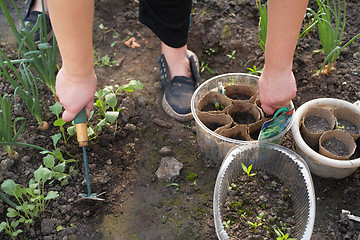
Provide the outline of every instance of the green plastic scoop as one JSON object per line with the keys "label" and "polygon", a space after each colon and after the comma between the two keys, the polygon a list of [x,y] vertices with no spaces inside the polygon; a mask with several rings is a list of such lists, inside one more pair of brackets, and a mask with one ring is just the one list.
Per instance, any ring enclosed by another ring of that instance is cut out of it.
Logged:
{"label": "green plastic scoop", "polygon": [[104,199],[98,197],[103,194],[104,194],[104,192],[100,194],[91,193],[91,190],[89,177],[88,162],[87,157],[86,146],[88,146],[87,122],[86,111],[85,113],[85,108],[78,113],[74,119],[74,122],[76,127],[77,139],[79,143],[79,146],[82,147],[83,151],[84,161],[86,180],[87,188],[87,194],[80,194],[78,195],[82,198],[80,199],[86,199],[104,201]]}

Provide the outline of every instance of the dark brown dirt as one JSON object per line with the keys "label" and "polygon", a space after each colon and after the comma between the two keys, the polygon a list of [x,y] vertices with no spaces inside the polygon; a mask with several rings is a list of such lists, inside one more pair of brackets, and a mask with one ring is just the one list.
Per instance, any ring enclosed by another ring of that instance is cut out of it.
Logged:
{"label": "dark brown dirt", "polygon": [[[66,187],[55,183],[49,188],[59,190],[60,197],[49,206],[44,218],[54,220],[54,226],[49,233],[40,228],[44,219],[37,219],[32,228],[25,231],[21,237],[34,239],[117,239],[216,239],[212,214],[212,195],[218,168],[208,161],[198,148],[192,122],[180,123],[167,116],[161,108],[162,91],[160,85],[157,60],[160,53],[160,42],[152,32],[138,22],[138,1],[97,0],[94,27],[94,47],[100,57],[107,56],[117,62],[113,67],[97,66],[98,90],[108,85],[125,84],[132,78],[141,81],[145,89],[131,93],[122,93],[117,98],[129,107],[123,110],[116,126],[107,130],[98,138],[90,143],[88,148],[91,186],[94,193],[106,192],[104,202],[76,202],[79,193],[86,193],[82,152],[73,137],[67,145],[59,145],[66,158],[76,158],[75,169]],[[201,76],[203,81],[219,74],[234,72],[246,72],[256,64],[258,70],[263,67],[264,57],[257,38],[258,11],[254,0],[219,1],[215,0],[194,1],[188,47],[195,52],[203,66],[207,65],[212,71],[203,68]],[[323,53],[313,51],[321,48],[316,29],[300,39],[296,49],[293,68],[298,88],[297,96],[293,101],[295,108],[312,99],[328,97],[342,99],[353,103],[360,98],[360,39],[344,48],[334,66],[336,70],[326,75],[316,76],[314,70],[319,69],[324,58]],[[313,175],[316,198],[316,218],[312,239],[359,239],[360,223],[352,220],[341,214],[343,208],[360,217],[360,171],[348,177],[343,179],[324,179]],[[51,136],[59,131],[52,124],[56,119],[47,109],[54,101],[47,88],[40,85],[40,94],[42,98],[44,119],[50,123],[48,132],[39,132],[33,119],[23,106],[18,113],[27,119],[27,126],[18,141],[35,144],[53,150]],[[42,163],[42,155],[32,149],[17,147],[21,160],[14,163],[9,169],[0,172],[0,182],[10,178],[18,183],[26,185],[34,172]],[[185,165],[179,176],[169,182],[157,180],[155,173],[162,157],[159,150],[163,147],[171,147],[174,156]],[[359,32],[360,19],[358,15],[359,0],[347,0],[347,21],[343,40],[344,44]],[[16,58],[16,46],[2,14],[0,14],[1,46],[11,58]],[[141,46],[135,49],[125,47],[121,41],[132,33]],[[1,78],[1,93],[12,93],[14,89]],[[283,145],[295,151],[293,137],[288,133]],[[6,204],[0,203],[0,222],[5,220]],[[189,182],[186,177],[192,172],[197,174],[197,179]],[[1,149],[0,162],[9,158]],[[316,9],[316,1],[311,1],[309,7]],[[66,230],[56,231],[56,226],[63,226]],[[8,239],[7,235],[0,233],[0,239]],[[234,58],[226,56],[236,50]],[[100,23],[107,28],[99,28]]]}
{"label": "dark brown dirt", "polygon": [[322,142],[321,145],[327,150],[333,154],[337,156],[345,156],[349,155],[349,150],[345,143],[335,138],[331,138]]}
{"label": "dark brown dirt", "polygon": [[294,225],[295,227],[294,213],[291,190],[281,181],[276,176],[260,171],[256,172],[252,171],[251,173],[256,175],[248,177],[245,172],[231,185],[231,189],[224,202],[222,215],[225,222],[224,225],[227,232],[232,240],[241,239],[276,239],[277,235],[274,229],[279,230],[284,234],[288,234],[291,238]]}
{"label": "dark brown dirt", "polygon": [[326,131],[331,130],[331,127],[328,121],[325,119],[321,117],[312,115],[306,118],[305,117],[304,124],[305,126],[310,132],[315,133],[325,132]]}

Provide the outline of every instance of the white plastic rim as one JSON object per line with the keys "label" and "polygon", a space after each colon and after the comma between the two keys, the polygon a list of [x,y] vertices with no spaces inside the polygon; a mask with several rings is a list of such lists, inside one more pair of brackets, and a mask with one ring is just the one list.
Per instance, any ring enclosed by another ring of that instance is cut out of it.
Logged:
{"label": "white plastic rim", "polygon": [[[201,121],[197,116],[196,111],[195,101],[198,94],[202,87],[207,85],[208,83],[213,81],[217,79],[221,80],[221,78],[236,77],[242,76],[248,78],[252,78],[255,82],[255,80],[258,81],[259,77],[255,75],[248,74],[242,73],[227,73],[229,74],[224,74],[216,76],[207,80],[200,85],[195,91],[192,96],[191,101],[191,111],[195,121],[203,129],[208,133],[216,138],[221,140],[239,145],[248,143],[248,141],[245,141],[228,138],[214,132],[207,128]],[[292,117],[291,117],[289,125],[286,127],[280,135],[284,136],[283,135],[290,130],[294,122],[294,118],[295,110]],[[268,142],[270,143],[275,140],[279,138],[279,136],[274,136],[274,137],[261,141],[264,142]],[[293,102],[291,100],[290,104],[290,108],[294,108]],[[256,142],[258,141],[253,141]]]}
{"label": "white plastic rim", "polygon": [[349,160],[338,160],[329,158],[322,155],[315,151],[307,145],[301,135],[300,130],[300,126],[302,117],[308,109],[315,107],[334,107],[332,108],[341,107],[345,107],[350,109],[360,114],[360,108],[359,106],[340,99],[330,98],[320,98],[318,99],[311,100],[300,106],[297,110],[294,117],[294,122],[291,130],[294,139],[297,145],[308,157],[312,159],[318,164],[324,165],[336,168],[355,168],[360,166],[360,158]]}
{"label": "white plastic rim", "polygon": [[[312,234],[315,221],[316,207],[315,192],[310,171],[305,161],[296,153],[280,145],[268,143],[257,143],[253,142],[246,145],[236,146],[231,149],[226,156],[222,164],[218,173],[215,185],[213,203],[213,210],[216,233],[220,240],[226,240],[230,239],[222,223],[221,209],[226,193],[227,195],[227,186],[230,185],[229,179],[233,179],[241,170],[234,170],[234,166],[239,160],[234,157],[242,153],[261,151],[260,149],[264,149],[272,154],[285,154],[288,161],[283,161],[279,164],[269,164],[269,162],[264,164],[268,166],[272,166],[272,170],[282,172],[277,176],[284,181],[280,175],[285,176],[298,184],[304,183],[306,190],[307,196],[301,195],[302,198],[306,198],[308,209],[306,212],[304,209],[300,210],[300,214],[304,218],[298,219],[297,226],[302,226],[296,231],[300,231],[300,236],[296,236],[302,240],[309,240]],[[295,164],[298,173],[297,176],[302,176],[302,181],[296,181],[296,174],[289,175],[285,166],[290,166],[294,167]],[[259,154],[260,159],[253,159],[254,161],[253,169],[256,170],[261,169],[261,158],[265,158]],[[243,157],[242,160],[249,161],[249,157]],[[256,154],[252,154],[252,157],[256,156]],[[266,166],[263,166],[265,170],[266,172]],[[278,166],[284,164],[284,166]]]}

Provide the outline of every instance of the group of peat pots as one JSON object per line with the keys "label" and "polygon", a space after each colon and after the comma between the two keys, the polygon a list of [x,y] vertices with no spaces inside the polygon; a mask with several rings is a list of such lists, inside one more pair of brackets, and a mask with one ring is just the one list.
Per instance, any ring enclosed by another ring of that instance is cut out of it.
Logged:
{"label": "group of peat pots", "polygon": [[[191,101],[191,108],[194,116],[198,143],[202,152],[216,164],[221,165],[216,181],[214,193],[214,219],[218,239],[310,239],[315,219],[315,196],[311,172],[321,177],[342,178],[352,174],[360,165],[359,153],[360,119],[360,108],[353,104],[337,99],[315,99],[299,107],[290,119],[290,124],[275,137],[259,142],[258,138],[262,125],[268,120],[261,108],[258,96],[257,76],[238,73],[231,73],[217,76],[206,81],[196,90]],[[291,129],[294,137],[297,153],[275,143],[281,143],[284,134]],[[292,102],[287,109],[293,108]],[[340,172],[335,174],[331,171]]]}

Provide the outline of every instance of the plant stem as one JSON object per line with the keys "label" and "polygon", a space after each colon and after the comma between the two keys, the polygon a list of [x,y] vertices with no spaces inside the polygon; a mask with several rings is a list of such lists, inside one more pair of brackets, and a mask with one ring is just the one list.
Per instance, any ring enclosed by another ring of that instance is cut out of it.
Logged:
{"label": "plant stem", "polygon": [[3,194],[4,193],[0,192],[0,198],[5,202],[12,207],[16,209],[17,205]]}
{"label": "plant stem", "polygon": [[0,145],[13,145],[22,146],[34,148],[42,151],[50,152],[50,151],[46,149],[39,146],[34,145],[25,143],[13,142],[0,142]]}

